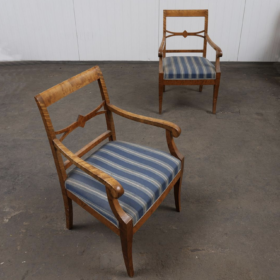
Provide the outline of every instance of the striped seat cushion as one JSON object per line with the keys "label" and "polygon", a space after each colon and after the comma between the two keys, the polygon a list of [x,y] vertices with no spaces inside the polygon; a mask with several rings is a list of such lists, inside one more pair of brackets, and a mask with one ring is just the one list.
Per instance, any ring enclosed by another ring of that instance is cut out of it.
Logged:
{"label": "striped seat cushion", "polygon": [[[113,141],[107,143],[88,157],[85,161],[99,169],[109,174],[119,182],[123,186],[125,193],[119,198],[119,202],[125,212],[132,217],[134,226],[138,222],[145,213],[156,201],[166,189],[173,179],[181,169],[181,164],[179,160],[167,153],[147,147],[120,141]],[[65,183],[66,189],[78,197],[89,206],[118,227],[118,222],[112,212],[108,202],[105,186],[78,168],[74,168],[69,174]]]}
{"label": "striped seat cushion", "polygon": [[163,59],[163,65],[164,79],[194,79],[192,80],[199,79],[216,79],[216,73],[214,65],[210,61],[203,57],[191,56],[180,57],[178,56],[174,56],[172,57],[167,57]]}

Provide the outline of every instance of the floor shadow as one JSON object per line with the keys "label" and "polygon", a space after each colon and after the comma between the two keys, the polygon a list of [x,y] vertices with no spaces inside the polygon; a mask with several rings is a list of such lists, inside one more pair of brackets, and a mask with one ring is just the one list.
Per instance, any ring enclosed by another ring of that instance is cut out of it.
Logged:
{"label": "floor shadow", "polygon": [[[135,275],[140,276],[144,279],[147,277],[151,277],[151,267],[154,267],[159,274],[164,263],[164,270],[168,270],[171,269],[175,271],[182,265],[176,262],[177,259],[185,258],[185,262],[189,258],[193,258],[193,254],[199,251],[204,251],[204,248],[200,248],[196,244],[192,244],[191,240],[194,240],[196,236],[200,234],[201,228],[209,217],[213,211],[214,203],[210,202],[208,196],[203,197],[203,195],[195,193],[189,193],[188,195],[192,197],[192,200],[187,202],[183,199],[183,209],[180,213],[176,212],[175,208],[170,205],[162,204],[158,209],[158,216],[150,218],[151,220],[140,229],[134,239],[134,245],[135,247],[134,254],[139,253],[139,248],[141,248],[141,252],[145,254],[145,264],[151,264],[139,269],[139,266],[135,271]],[[169,262],[171,255],[174,260],[173,262]],[[202,202],[203,204],[203,210],[201,207]],[[152,220],[157,218],[156,222]]]}
{"label": "floor shadow", "polygon": [[[196,86],[180,86],[181,89],[184,89],[188,91],[192,91],[194,92],[201,93],[203,92],[199,92],[199,85],[194,85]],[[175,88],[179,86],[165,86],[165,90],[164,93],[174,91]]]}
{"label": "floor shadow", "polygon": [[[183,89],[181,85],[179,91],[181,92],[178,92],[178,87],[171,87],[168,93],[171,93],[175,95],[178,93],[182,94],[182,89],[184,92],[184,98],[177,98],[174,103],[175,104],[170,104],[170,103],[164,106],[164,96],[163,99],[163,108],[162,113],[169,113],[169,112],[174,110],[175,109],[182,108],[186,109],[187,108],[191,108],[199,111],[203,111],[209,114],[211,113],[212,115],[212,111],[207,108],[200,106],[199,107],[199,103],[192,102],[190,96],[187,97],[187,94],[191,92],[190,91],[198,94],[208,96],[209,92],[204,89],[202,92],[199,92],[198,88],[195,87],[197,86],[190,87],[186,87],[186,85]],[[172,107],[167,107],[168,105],[172,105]],[[167,91],[166,89],[165,94]],[[213,104],[209,105],[212,106],[212,105]]]}
{"label": "floor shadow", "polygon": [[205,108],[198,105],[196,104],[198,103],[191,102],[188,100],[179,100],[171,107],[167,108],[163,110],[163,114],[165,111],[166,113],[177,109],[177,110],[181,108],[184,109],[185,109],[189,108],[194,109],[198,111],[202,111],[208,113],[213,113]]}
{"label": "floor shadow", "polygon": [[159,207],[159,209],[161,209],[163,211],[173,211],[177,212],[175,207],[175,203],[174,202],[174,207],[167,205],[162,205],[162,203]]}

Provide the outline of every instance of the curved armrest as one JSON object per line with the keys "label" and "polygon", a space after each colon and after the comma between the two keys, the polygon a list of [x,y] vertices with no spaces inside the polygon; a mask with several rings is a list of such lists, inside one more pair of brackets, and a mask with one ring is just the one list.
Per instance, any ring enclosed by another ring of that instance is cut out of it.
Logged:
{"label": "curved armrest", "polygon": [[119,198],[124,192],[124,190],[120,183],[112,177],[106,173],[96,168],[83,160],[77,156],[73,153],[61,143],[58,139],[54,139],[53,142],[56,148],[60,152],[71,162],[86,173],[106,186],[106,187],[110,193],[113,198]]}
{"label": "curved armrest", "polygon": [[206,39],[207,41],[214,50],[216,50],[216,58],[222,57],[223,54],[221,48],[216,45],[211,39],[207,33],[206,35]]}
{"label": "curved armrest", "polygon": [[166,121],[158,119],[146,117],[141,115],[134,114],[119,108],[113,105],[109,104],[107,104],[108,109],[113,112],[123,117],[139,122],[163,128],[171,132],[173,137],[177,138],[181,133],[181,131],[180,127],[171,122]]}
{"label": "curved armrest", "polygon": [[160,47],[159,46],[158,56],[161,57],[163,56],[163,50],[165,46],[166,40],[166,39],[167,38],[163,37]]}

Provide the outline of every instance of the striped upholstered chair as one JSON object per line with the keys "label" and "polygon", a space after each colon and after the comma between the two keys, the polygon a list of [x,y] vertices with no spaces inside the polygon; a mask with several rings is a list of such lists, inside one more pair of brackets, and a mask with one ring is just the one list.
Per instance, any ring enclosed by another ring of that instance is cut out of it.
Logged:
{"label": "striped upholstered chair", "polygon": [[[132,258],[132,237],[156,209],[174,186],[175,202],[176,210],[180,212],[180,193],[183,171],[184,159],[176,147],[173,138],[179,136],[181,131],[178,126],[170,122],[146,117],[127,112],[111,104],[109,98],[101,70],[96,66],[39,94],[35,98],[43,120],[58,173],[64,204],[66,219],[66,228],[71,229],[73,224],[72,201],[75,202],[120,236],[124,259],[128,275],[132,277],[134,273]],[[97,80],[98,82],[103,102],[96,108],[85,116],[79,115],[78,120],[63,129],[55,131],[48,112],[47,107],[79,89]],[[162,151],[135,144],[120,141],[116,141],[116,136],[113,118],[113,112],[127,119],[166,129],[166,137],[170,154]],[[69,133],[78,127],[83,127],[87,121],[99,114],[105,114],[108,130],[75,153],[71,152],[62,142]],[[80,158],[106,139],[110,140],[84,159]],[[76,167],[69,172],[65,171],[72,165]],[[63,163],[62,154],[67,160]],[[56,137],[61,134],[60,138]]]}
{"label": "striped upholstered chair", "polygon": [[[208,34],[208,10],[163,10],[163,38],[159,50],[159,113],[162,113],[162,104],[163,94],[166,85],[199,85],[199,91],[201,92],[204,85],[214,85],[212,111],[215,115],[219,88],[221,72],[220,67],[220,57],[222,57],[222,51],[210,38]],[[196,32],[190,32],[184,31],[180,33],[176,32],[168,31],[166,27],[166,17],[205,17],[204,30]],[[187,50],[166,50],[166,39],[173,36],[182,36],[185,38],[188,36],[197,36],[203,38],[203,49]],[[216,50],[216,59],[215,66],[208,60],[206,58],[207,43]],[[166,57],[166,53],[202,53],[204,57],[196,56],[178,56]]]}

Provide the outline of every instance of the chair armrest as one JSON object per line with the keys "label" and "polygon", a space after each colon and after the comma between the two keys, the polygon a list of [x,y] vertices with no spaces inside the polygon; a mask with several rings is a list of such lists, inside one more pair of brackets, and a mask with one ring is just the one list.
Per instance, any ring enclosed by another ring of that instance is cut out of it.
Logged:
{"label": "chair armrest", "polygon": [[113,112],[123,117],[139,122],[163,128],[171,132],[173,137],[177,138],[181,133],[181,131],[180,127],[171,122],[166,121],[154,118],[151,118],[140,115],[134,114],[119,108],[113,105],[109,104],[107,104],[108,109]]}
{"label": "chair armrest", "polygon": [[214,50],[216,50],[216,58],[222,57],[223,54],[221,48],[214,43],[211,39],[207,33],[206,35],[206,39],[207,41]]}
{"label": "chair armrest", "polygon": [[166,40],[166,39],[167,38],[163,37],[161,44],[158,51],[158,57],[162,57],[163,55],[163,51],[165,46]]}
{"label": "chair armrest", "polygon": [[86,173],[106,186],[106,187],[110,193],[113,198],[119,198],[124,192],[124,190],[120,183],[112,177],[106,173],[96,168],[83,160],[74,154],[57,139],[54,139],[53,142],[54,144],[56,149],[60,152],[71,162]]}

